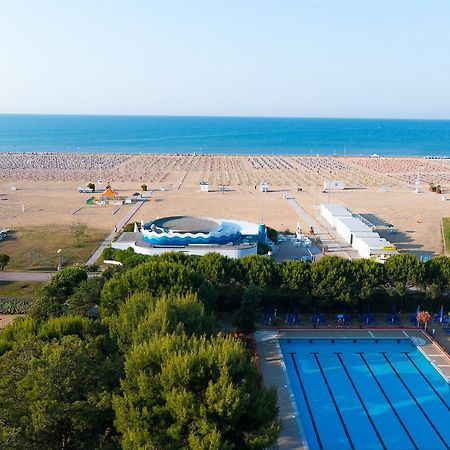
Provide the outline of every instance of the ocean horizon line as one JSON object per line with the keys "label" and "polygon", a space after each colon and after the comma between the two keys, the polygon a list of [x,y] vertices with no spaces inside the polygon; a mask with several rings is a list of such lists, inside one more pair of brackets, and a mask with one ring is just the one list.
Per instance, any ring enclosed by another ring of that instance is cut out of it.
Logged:
{"label": "ocean horizon line", "polygon": [[285,115],[259,115],[209,114],[211,115],[203,114],[137,114],[99,113],[36,113],[32,112],[28,113],[4,112],[0,112],[0,117],[10,116],[43,117],[94,117],[143,118],[180,118],[193,119],[197,118],[202,119],[214,118],[221,119],[267,119],[274,120],[279,119],[283,120],[287,119],[300,120],[333,120],[377,121],[421,121],[444,122],[450,122],[450,118],[407,117],[357,116],[347,116],[343,117],[331,116],[307,116]]}

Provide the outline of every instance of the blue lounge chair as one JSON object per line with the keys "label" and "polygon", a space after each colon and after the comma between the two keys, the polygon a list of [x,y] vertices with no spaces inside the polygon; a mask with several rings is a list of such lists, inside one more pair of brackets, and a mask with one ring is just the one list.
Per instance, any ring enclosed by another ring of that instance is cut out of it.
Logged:
{"label": "blue lounge chair", "polygon": [[315,313],[310,316],[310,322],[314,325],[320,326],[321,325],[325,325],[326,323],[325,317],[321,314],[319,313]]}
{"label": "blue lounge chair", "polygon": [[417,326],[418,322],[417,317],[415,314],[410,314],[409,316],[409,320],[411,324]]}
{"label": "blue lounge chair", "polygon": [[272,314],[268,313],[264,313],[263,320],[264,325],[266,325],[267,326],[272,324],[273,316]]}
{"label": "blue lounge chair", "polygon": [[387,324],[396,325],[400,325],[400,320],[397,314],[395,313],[388,313],[390,314],[385,314],[385,321]]}
{"label": "blue lounge chair", "polygon": [[376,320],[372,314],[370,313],[368,314],[360,314],[360,323],[363,325],[375,325],[377,324]]}
{"label": "blue lounge chair", "polygon": [[439,313],[435,314],[434,313],[433,322],[435,324],[439,324],[440,322],[441,317]]}

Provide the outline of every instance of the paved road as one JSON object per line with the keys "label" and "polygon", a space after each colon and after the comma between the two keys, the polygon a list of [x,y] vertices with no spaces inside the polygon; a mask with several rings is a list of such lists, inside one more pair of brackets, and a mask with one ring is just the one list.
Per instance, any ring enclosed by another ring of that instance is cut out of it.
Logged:
{"label": "paved road", "polygon": [[14,272],[0,271],[0,281],[28,281],[45,282],[50,280],[53,274],[52,272]]}
{"label": "paved road", "polygon": [[[94,264],[98,260],[102,253],[104,249],[110,245],[116,234],[117,233],[113,230],[105,239],[100,245],[97,249],[88,260],[86,263],[87,265]],[[142,206],[146,202],[142,201],[135,204],[131,210],[118,222],[116,226],[118,230],[121,230],[137,212]]]}

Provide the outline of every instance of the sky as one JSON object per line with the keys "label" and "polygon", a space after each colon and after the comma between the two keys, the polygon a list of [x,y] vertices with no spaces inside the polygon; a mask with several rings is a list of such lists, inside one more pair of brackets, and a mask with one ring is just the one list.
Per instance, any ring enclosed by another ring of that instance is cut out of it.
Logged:
{"label": "sky", "polygon": [[126,0],[0,0],[0,113],[194,115],[326,117],[429,118],[450,119],[450,0]]}

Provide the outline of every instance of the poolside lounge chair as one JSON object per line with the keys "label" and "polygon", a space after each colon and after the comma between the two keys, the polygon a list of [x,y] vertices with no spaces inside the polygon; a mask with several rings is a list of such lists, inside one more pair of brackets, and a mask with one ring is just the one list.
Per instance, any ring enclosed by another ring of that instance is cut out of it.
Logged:
{"label": "poolside lounge chair", "polygon": [[272,314],[268,313],[264,313],[263,318],[263,322],[265,326],[270,325],[272,324],[273,316]]}
{"label": "poolside lounge chair", "polygon": [[387,324],[396,325],[400,325],[400,321],[399,316],[395,313],[388,313],[390,314],[385,314],[385,321]]}
{"label": "poolside lounge chair", "polygon": [[370,314],[360,314],[360,323],[363,325],[375,325],[377,324],[376,320],[373,316],[373,315],[369,313]]}
{"label": "poolside lounge chair", "polygon": [[315,313],[310,316],[310,320],[311,324],[318,326],[322,325],[326,325],[326,321],[325,317],[321,314],[319,313]]}
{"label": "poolside lounge chair", "polygon": [[410,314],[409,316],[409,320],[411,324],[417,326],[418,324],[417,316],[414,314]]}

